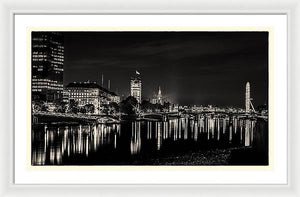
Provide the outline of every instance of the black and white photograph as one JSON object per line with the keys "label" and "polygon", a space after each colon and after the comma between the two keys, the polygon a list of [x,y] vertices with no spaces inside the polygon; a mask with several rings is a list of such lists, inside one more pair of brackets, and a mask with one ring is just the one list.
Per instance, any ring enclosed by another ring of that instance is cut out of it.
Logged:
{"label": "black and white photograph", "polygon": [[31,139],[30,146],[31,166],[182,166],[268,166],[270,162],[269,143],[269,31],[31,31]]}

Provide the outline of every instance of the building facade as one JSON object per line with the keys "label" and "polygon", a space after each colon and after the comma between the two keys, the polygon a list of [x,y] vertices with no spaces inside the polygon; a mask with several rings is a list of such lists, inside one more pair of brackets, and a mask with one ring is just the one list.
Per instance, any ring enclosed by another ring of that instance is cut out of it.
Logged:
{"label": "building facade", "polygon": [[131,82],[130,84],[131,90],[130,88],[131,96],[132,96],[139,102],[137,103],[141,103],[142,91],[142,83],[141,78],[139,73],[135,73],[137,74],[135,76],[131,78]]}
{"label": "building facade", "polygon": [[68,84],[65,89],[65,95],[68,95],[68,102],[70,102],[70,100],[75,100],[73,101],[77,102],[79,107],[83,107],[87,105],[88,104],[93,104],[94,106],[94,113],[99,115],[100,109],[101,100],[100,95],[100,91],[99,87],[96,83],[84,82],[74,82],[69,84]]}
{"label": "building facade", "polygon": [[50,103],[57,102],[61,102],[63,98],[63,91],[64,51],[64,42],[62,33],[50,32],[32,32],[32,70],[32,101],[40,101]]}
{"label": "building facade", "polygon": [[91,82],[87,81],[88,82],[74,82],[67,85],[64,91],[64,101],[69,102],[71,101],[69,100],[75,100],[73,101],[77,102],[79,107],[83,107],[91,103],[94,107],[94,113],[96,114],[100,114],[101,110],[103,109],[103,105],[108,104],[112,102],[120,103],[120,97],[116,94],[113,92],[111,92],[104,88],[100,86],[95,82]]}
{"label": "building facade", "polygon": [[120,95],[119,97],[116,93],[112,92],[109,92],[108,97],[110,101],[110,102],[114,102],[118,104],[120,103]]}

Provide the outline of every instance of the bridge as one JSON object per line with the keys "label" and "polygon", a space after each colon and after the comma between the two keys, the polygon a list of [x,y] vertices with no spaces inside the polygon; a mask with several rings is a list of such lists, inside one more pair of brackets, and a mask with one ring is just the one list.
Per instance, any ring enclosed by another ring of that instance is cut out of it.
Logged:
{"label": "bridge", "polygon": [[180,113],[178,112],[149,112],[147,113],[141,113],[140,112],[139,117],[138,119],[155,120],[166,120],[171,117],[180,117]]}
{"label": "bridge", "polygon": [[140,119],[151,120],[157,120],[155,119],[162,120],[166,120],[173,117],[188,117],[186,116],[193,117],[197,117],[203,115],[219,116],[229,117],[248,118],[255,118],[268,119],[268,116],[266,116],[259,114],[256,112],[247,113],[243,112],[228,112],[218,111],[220,112],[215,111],[211,112],[205,111],[206,112],[200,111],[196,112],[186,112],[182,113],[178,112],[165,113],[161,112],[162,113],[156,112],[158,113],[143,113],[139,115]]}

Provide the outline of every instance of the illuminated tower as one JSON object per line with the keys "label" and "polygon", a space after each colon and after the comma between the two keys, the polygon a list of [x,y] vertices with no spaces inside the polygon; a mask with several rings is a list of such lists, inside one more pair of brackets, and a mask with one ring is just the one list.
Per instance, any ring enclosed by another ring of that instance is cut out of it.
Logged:
{"label": "illuminated tower", "polygon": [[139,104],[140,102],[141,104],[141,94],[142,84],[140,74],[137,70],[136,73],[134,77],[131,77],[131,96],[135,97]]}
{"label": "illuminated tower", "polygon": [[159,88],[157,98],[157,102],[162,105],[163,103],[162,99],[162,95],[161,90],[159,85]]}
{"label": "illuminated tower", "polygon": [[250,102],[251,104],[250,95],[250,84],[248,81],[246,84],[245,100],[245,109],[246,113],[249,113],[250,111]]}

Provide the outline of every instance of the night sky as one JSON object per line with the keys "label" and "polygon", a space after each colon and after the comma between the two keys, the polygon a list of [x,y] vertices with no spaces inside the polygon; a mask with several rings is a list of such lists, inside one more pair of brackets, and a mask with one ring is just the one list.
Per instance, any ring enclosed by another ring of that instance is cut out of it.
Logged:
{"label": "night sky", "polygon": [[111,90],[127,97],[130,93],[130,77],[134,75],[136,69],[141,73],[142,81],[142,95],[143,99],[151,98],[156,91],[161,87],[163,96],[172,102],[182,105],[206,105],[210,104],[223,107],[227,106],[244,107],[245,93],[245,85],[248,80],[251,85],[251,95],[254,106],[268,103],[268,32],[64,32],[65,46],[64,85],[76,81],[96,81],[101,85],[101,74],[104,74],[105,87],[107,87],[107,80],[111,79]]}

